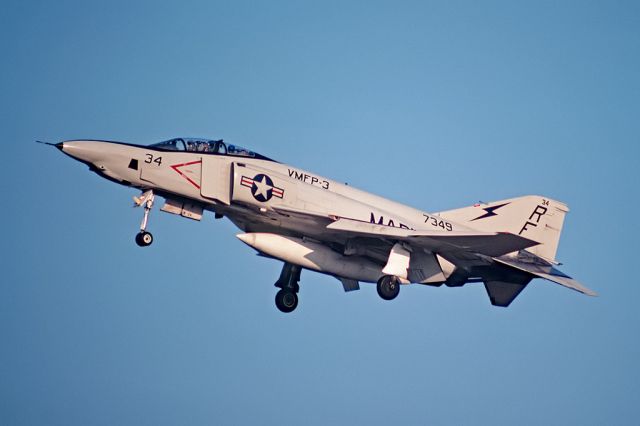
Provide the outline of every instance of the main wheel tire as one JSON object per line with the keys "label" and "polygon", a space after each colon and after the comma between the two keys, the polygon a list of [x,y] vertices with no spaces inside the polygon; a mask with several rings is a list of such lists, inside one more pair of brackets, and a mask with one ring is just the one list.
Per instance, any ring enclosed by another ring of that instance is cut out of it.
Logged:
{"label": "main wheel tire", "polygon": [[397,297],[399,293],[400,289],[400,282],[395,276],[385,275],[378,280],[377,285],[377,291],[380,297],[385,300],[391,300]]}
{"label": "main wheel tire", "polygon": [[148,246],[152,244],[153,240],[153,237],[151,233],[145,231],[141,231],[136,235],[135,240],[137,244],[138,245],[142,247]]}
{"label": "main wheel tire", "polygon": [[291,312],[297,308],[298,302],[298,298],[296,293],[292,291],[286,289],[282,289],[277,292],[275,298],[275,302],[278,309],[282,312],[287,313]]}

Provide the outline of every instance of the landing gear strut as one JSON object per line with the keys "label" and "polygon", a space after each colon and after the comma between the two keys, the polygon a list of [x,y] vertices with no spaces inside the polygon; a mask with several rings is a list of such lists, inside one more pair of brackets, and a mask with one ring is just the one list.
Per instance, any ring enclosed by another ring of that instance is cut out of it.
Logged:
{"label": "landing gear strut", "polygon": [[399,293],[400,289],[400,283],[397,277],[389,275],[385,275],[378,280],[377,285],[377,291],[380,297],[385,300],[391,300],[397,297]]}
{"label": "landing gear strut", "polygon": [[147,226],[149,214],[153,206],[154,201],[155,197],[153,190],[148,190],[142,194],[140,198],[134,197],[134,201],[135,203],[134,207],[138,207],[144,204],[144,215],[140,227],[140,232],[136,235],[135,240],[138,245],[142,247],[148,246],[152,244],[153,240],[153,235],[149,232],[145,231]]}
{"label": "landing gear strut", "polygon": [[285,263],[281,272],[280,277],[275,284],[275,286],[280,288],[275,297],[276,306],[281,312],[288,313],[296,309],[298,303],[299,279],[300,281],[301,268],[296,265]]}

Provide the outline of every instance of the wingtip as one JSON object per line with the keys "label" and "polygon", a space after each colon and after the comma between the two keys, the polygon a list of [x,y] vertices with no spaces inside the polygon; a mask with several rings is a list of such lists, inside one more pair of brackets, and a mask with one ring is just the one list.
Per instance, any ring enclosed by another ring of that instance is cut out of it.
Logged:
{"label": "wingtip", "polygon": [[576,286],[574,283],[574,287],[569,287],[585,295],[592,297],[599,297],[598,293],[590,289],[578,284]]}

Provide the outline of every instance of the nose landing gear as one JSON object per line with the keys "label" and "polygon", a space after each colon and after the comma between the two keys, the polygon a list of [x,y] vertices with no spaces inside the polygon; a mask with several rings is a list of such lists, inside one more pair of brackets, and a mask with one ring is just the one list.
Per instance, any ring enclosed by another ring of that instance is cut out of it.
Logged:
{"label": "nose landing gear", "polygon": [[153,237],[151,233],[145,231],[141,231],[136,235],[135,240],[137,244],[137,245],[143,247],[151,245],[153,241]]}
{"label": "nose landing gear", "polygon": [[135,240],[138,246],[145,247],[151,245],[153,241],[153,235],[149,232],[145,231],[147,226],[149,214],[153,206],[155,196],[152,190],[148,190],[139,197],[134,197],[134,207],[138,207],[144,205],[144,215],[140,227],[140,232],[136,235]]}

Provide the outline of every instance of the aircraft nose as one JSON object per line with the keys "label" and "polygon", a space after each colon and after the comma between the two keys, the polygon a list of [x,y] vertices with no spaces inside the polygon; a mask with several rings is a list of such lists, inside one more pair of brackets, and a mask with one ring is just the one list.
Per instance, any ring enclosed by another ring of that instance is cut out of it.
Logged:
{"label": "aircraft nose", "polygon": [[75,159],[82,162],[94,164],[105,156],[101,145],[100,147],[100,142],[94,141],[65,141],[54,145],[59,149],[66,154]]}

